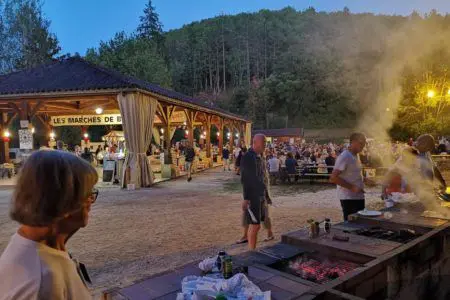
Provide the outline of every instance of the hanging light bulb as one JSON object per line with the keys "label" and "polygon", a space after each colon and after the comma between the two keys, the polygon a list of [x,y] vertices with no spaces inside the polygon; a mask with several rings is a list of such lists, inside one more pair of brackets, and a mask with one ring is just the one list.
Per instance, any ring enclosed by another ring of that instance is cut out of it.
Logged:
{"label": "hanging light bulb", "polygon": [[56,135],[55,132],[51,131],[53,132],[50,132],[50,135],[49,135],[51,139],[55,139]]}
{"label": "hanging light bulb", "polygon": [[163,135],[164,133],[164,128],[161,128],[160,131]]}
{"label": "hanging light bulb", "polygon": [[96,114],[102,114],[103,113],[103,109],[101,107],[97,107],[95,110]]}
{"label": "hanging light bulb", "polygon": [[83,135],[85,139],[88,139],[89,137],[88,133],[84,133],[84,135]]}
{"label": "hanging light bulb", "polygon": [[204,130],[203,135],[205,135],[206,137],[207,132],[205,131]]}
{"label": "hanging light bulb", "polygon": [[7,130],[5,130],[3,135],[5,138],[9,138],[11,136],[9,131]]}
{"label": "hanging light bulb", "polygon": [[220,132],[217,132],[217,136],[220,136]]}
{"label": "hanging light bulb", "polygon": [[35,132],[35,128],[33,126],[31,129],[32,134],[36,133]]}
{"label": "hanging light bulb", "polygon": [[187,130],[184,131],[186,132],[184,133],[189,134],[189,131]]}

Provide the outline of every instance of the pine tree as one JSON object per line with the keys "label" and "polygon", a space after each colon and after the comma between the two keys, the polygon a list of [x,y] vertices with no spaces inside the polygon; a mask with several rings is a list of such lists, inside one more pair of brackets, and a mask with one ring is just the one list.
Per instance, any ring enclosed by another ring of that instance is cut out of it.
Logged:
{"label": "pine tree", "polygon": [[157,41],[161,39],[162,35],[162,25],[159,19],[159,16],[154,7],[151,0],[149,1],[144,10],[144,15],[140,17],[140,23],[137,29],[139,36],[144,38],[153,39]]}

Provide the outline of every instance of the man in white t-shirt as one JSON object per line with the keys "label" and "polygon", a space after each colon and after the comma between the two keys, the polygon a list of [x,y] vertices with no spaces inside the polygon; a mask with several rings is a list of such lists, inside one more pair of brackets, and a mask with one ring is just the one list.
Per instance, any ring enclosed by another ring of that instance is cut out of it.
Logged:
{"label": "man in white t-shirt", "polygon": [[366,144],[366,137],[361,133],[355,133],[350,136],[350,144],[347,151],[346,149],[337,159],[329,181],[337,185],[337,194],[342,206],[344,220],[347,221],[349,215],[357,212],[365,208],[364,181],[362,173],[362,165],[358,155],[364,148]]}

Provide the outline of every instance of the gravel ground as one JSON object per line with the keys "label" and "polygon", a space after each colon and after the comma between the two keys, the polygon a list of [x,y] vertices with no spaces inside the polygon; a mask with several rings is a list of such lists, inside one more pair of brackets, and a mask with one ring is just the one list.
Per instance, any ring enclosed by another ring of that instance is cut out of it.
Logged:
{"label": "gravel ground", "polygon": [[[231,253],[238,253],[246,250],[245,245],[238,246],[232,244],[241,236],[240,215],[241,188],[238,177],[231,172],[224,172],[219,168],[195,175],[193,181],[189,183],[182,179],[162,183],[150,189],[131,191],[123,191],[116,188],[102,188],[100,197],[92,209],[90,223],[70,240],[68,247],[75,257],[86,264],[94,282],[93,293],[98,296],[102,290],[125,286],[156,273],[173,269],[187,263],[213,254],[220,249],[225,249]],[[272,188],[274,206],[271,212],[277,241],[282,233],[303,227],[308,218],[321,219],[328,216],[335,222],[342,220],[340,205],[336,199],[334,187],[328,184],[282,186],[278,185]],[[8,209],[11,189],[2,189],[0,193],[0,252],[5,248],[10,237],[16,230],[17,224],[9,220]],[[368,190],[367,199],[370,206],[377,205],[379,194],[378,189]],[[267,242],[259,244],[264,247]]]}

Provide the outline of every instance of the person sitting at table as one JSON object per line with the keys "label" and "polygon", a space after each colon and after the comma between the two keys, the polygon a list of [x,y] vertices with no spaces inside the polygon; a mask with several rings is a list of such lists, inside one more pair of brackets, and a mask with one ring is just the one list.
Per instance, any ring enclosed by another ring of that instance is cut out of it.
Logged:
{"label": "person sitting at table", "polygon": [[276,154],[274,154],[270,156],[268,160],[268,164],[270,179],[270,183],[272,184],[276,184],[277,178],[279,177],[280,167],[281,166],[280,159],[277,158]]}
{"label": "person sitting at table", "polygon": [[[336,159],[335,156],[336,158],[334,151],[330,151],[328,155],[325,159],[325,162],[328,167],[334,167]],[[331,174],[333,169],[331,168],[326,168],[328,169],[328,173]]]}
{"label": "person sitting at table", "polygon": [[291,183],[291,177],[294,177],[295,181],[296,182],[297,182],[299,177],[296,169],[298,165],[297,160],[296,161],[293,157],[293,155],[290,151],[287,156],[286,163],[285,161],[286,166],[286,170],[288,177],[288,182]]}

